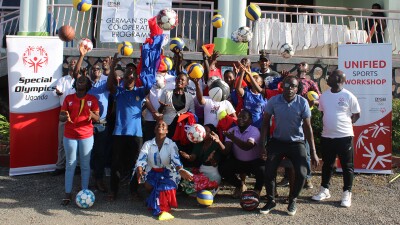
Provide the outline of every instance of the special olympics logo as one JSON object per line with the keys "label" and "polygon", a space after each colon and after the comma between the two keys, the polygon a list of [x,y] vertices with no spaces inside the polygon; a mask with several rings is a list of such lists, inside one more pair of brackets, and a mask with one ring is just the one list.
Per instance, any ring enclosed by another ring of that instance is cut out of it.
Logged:
{"label": "special olympics logo", "polygon": [[34,73],[38,73],[39,68],[42,68],[43,66],[48,64],[48,54],[45,49],[41,46],[33,47],[35,46],[28,46],[22,56],[23,62],[24,65],[29,67],[31,68],[32,66]]}

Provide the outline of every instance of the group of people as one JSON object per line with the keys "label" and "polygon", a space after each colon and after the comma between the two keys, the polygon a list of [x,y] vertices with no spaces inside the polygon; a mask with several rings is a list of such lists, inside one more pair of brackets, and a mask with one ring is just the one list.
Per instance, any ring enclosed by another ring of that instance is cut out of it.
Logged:
{"label": "group of people", "polygon": [[[316,84],[306,76],[310,66],[304,62],[299,64],[297,74],[293,75],[286,71],[278,73],[270,68],[271,61],[265,51],[260,52],[259,69],[256,73],[247,57],[233,64],[233,70],[221,71],[217,66],[218,51],[209,56],[203,55],[204,74],[202,78],[191,79],[183,67],[183,52],[174,49],[173,66],[165,63],[163,54],[156,72],[156,81],[152,86],[144,85],[134,63],[127,64],[124,73],[116,70],[119,58],[117,54],[104,60],[102,65],[94,64],[90,70],[80,69],[87,50],[81,45],[79,60],[72,60],[69,64],[69,74],[59,79],[55,93],[60,98],[61,110],[59,120],[59,155],[55,175],[65,172],[65,196],[62,201],[62,205],[68,205],[72,198],[73,178],[79,157],[82,189],[88,189],[90,174],[93,170],[97,189],[107,193],[110,201],[117,199],[120,180],[130,177],[130,192],[133,196],[138,195],[138,186],[142,184],[149,193],[145,203],[160,218],[174,218],[168,213],[171,207],[177,207],[176,192],[182,179],[191,184],[194,192],[201,188],[212,189],[214,195],[218,190],[218,185],[223,181],[235,187],[233,196],[238,197],[247,190],[246,175],[255,175],[254,191],[259,195],[265,185],[267,202],[260,212],[266,214],[275,208],[275,190],[277,171],[283,159],[290,175],[290,188],[288,214],[293,216],[297,211],[296,200],[311,175],[311,162],[318,166],[319,160],[316,152],[311,124],[311,106],[317,106],[323,113],[323,128],[321,146],[323,165],[321,187],[318,194],[311,198],[319,202],[330,197],[329,188],[330,179],[334,169],[335,157],[339,156],[343,170],[344,181],[342,206],[349,207],[351,203],[351,191],[353,176],[352,125],[359,118],[360,108],[355,97],[343,87],[346,77],[340,70],[334,70],[327,80],[331,89],[321,94]],[[230,89],[229,98],[218,101],[207,95],[212,82],[226,82]],[[199,143],[190,143],[184,131],[193,124],[202,124],[206,130],[204,140]],[[104,170],[108,163],[111,168],[110,191],[104,183]],[[321,95],[319,100],[307,100],[308,91],[314,91]]]}

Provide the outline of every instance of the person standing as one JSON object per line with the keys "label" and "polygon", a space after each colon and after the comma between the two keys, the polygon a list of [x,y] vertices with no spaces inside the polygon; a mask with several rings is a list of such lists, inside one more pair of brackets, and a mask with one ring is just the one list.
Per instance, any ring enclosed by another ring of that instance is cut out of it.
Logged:
{"label": "person standing", "polygon": [[356,97],[349,91],[343,87],[346,80],[345,74],[339,70],[334,70],[326,82],[332,88],[322,93],[320,100],[319,109],[323,114],[323,128],[321,140],[321,150],[323,163],[322,172],[322,177],[320,190],[318,194],[313,196],[311,200],[321,201],[331,197],[329,190],[330,181],[334,168],[336,158],[338,155],[343,171],[343,190],[341,206],[346,207],[351,207],[352,188],[354,173],[354,165],[353,140],[354,134],[352,125],[360,118],[360,107]]}
{"label": "person standing", "polygon": [[[61,107],[63,104],[64,100],[67,95],[75,93],[75,89],[71,87],[75,79],[74,80],[73,73],[78,60],[75,59],[71,59],[68,65],[68,74],[64,76],[57,81],[56,89],[54,90],[54,94],[59,97]],[[50,173],[52,174],[50,175],[57,176],[65,173],[65,166],[66,160],[64,147],[63,142],[64,132],[65,126],[65,122],[59,121],[58,128],[58,156],[56,164],[56,169]]]}
{"label": "person standing", "polygon": [[[382,17],[382,19],[372,18],[369,19],[365,21],[365,25],[364,29],[365,29],[369,37],[371,43],[383,43],[384,35],[384,30],[385,30],[387,26],[386,22],[385,15],[383,12],[378,12],[374,11],[371,16],[374,17]],[[375,2],[372,6],[372,10],[373,9],[381,10],[382,8],[380,4],[376,3]]]}
{"label": "person standing", "polygon": [[288,215],[294,216],[297,210],[296,202],[304,184],[307,172],[307,157],[304,140],[305,139],[309,142],[312,155],[312,161],[318,166],[319,160],[316,154],[311,124],[310,120],[311,114],[307,100],[297,94],[299,83],[298,79],[294,76],[286,76],[283,82],[283,94],[272,97],[268,102],[264,114],[263,125],[261,129],[261,139],[260,143],[265,143],[267,137],[270,137],[270,122],[272,115],[275,118],[276,126],[271,139],[268,141],[268,145],[263,154],[267,154],[265,170],[266,189],[267,191],[267,204],[259,212],[263,214],[267,214],[276,207],[275,196],[275,180],[277,173],[277,169],[281,161],[285,157],[291,160],[295,173],[295,181],[292,189],[289,194]]}

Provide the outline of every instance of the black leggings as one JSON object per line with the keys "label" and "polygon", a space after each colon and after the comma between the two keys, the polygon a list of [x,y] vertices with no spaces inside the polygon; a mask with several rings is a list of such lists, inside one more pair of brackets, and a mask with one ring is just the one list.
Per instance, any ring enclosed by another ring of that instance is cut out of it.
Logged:
{"label": "black leggings", "polygon": [[293,186],[293,190],[290,191],[289,199],[291,200],[296,199],[299,195],[304,185],[307,173],[307,155],[304,142],[282,142],[274,139],[268,144],[267,155],[267,159],[265,169],[265,180],[267,195],[268,200],[271,201],[275,199],[275,179],[277,175],[277,170],[283,158],[285,157],[291,160],[295,173],[295,181]]}
{"label": "black leggings", "polygon": [[[116,195],[118,191],[119,187],[119,182],[123,175],[127,176],[132,174],[132,170],[135,164],[138,157],[138,154],[143,143],[142,137],[132,136],[126,136],[120,135],[122,136],[113,135],[113,146],[112,163],[111,170],[110,187],[113,194]],[[131,187],[131,192],[132,190],[135,187]]]}
{"label": "black leggings", "polygon": [[343,191],[351,191],[353,183],[354,171],[354,165],[353,142],[353,137],[349,136],[350,137],[336,138],[327,138],[321,137],[321,150],[323,163],[322,172],[322,178],[321,185],[325,188],[329,188],[330,182],[331,177],[334,171],[336,156],[338,156],[342,167],[343,173],[343,180],[344,184],[343,187]]}

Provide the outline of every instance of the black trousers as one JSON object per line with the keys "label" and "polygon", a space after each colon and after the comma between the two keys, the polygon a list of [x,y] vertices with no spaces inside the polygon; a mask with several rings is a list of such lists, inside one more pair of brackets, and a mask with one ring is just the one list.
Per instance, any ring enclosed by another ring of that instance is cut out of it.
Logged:
{"label": "black trousers", "polygon": [[343,180],[344,184],[343,187],[343,191],[351,191],[353,183],[354,173],[354,161],[353,140],[353,136],[338,138],[329,138],[321,137],[321,150],[323,163],[322,172],[322,177],[321,186],[329,189],[331,177],[334,171],[335,163],[337,155],[342,166],[343,174]]}
{"label": "black trousers", "polygon": [[305,145],[303,142],[283,142],[273,139],[268,143],[267,154],[267,158],[265,168],[265,182],[268,200],[270,201],[275,199],[275,181],[277,174],[277,170],[281,162],[284,157],[288,158],[292,162],[295,173],[295,181],[293,186],[293,190],[290,191],[289,199],[291,200],[296,199],[299,195],[304,185],[307,173],[307,155]]}
{"label": "black trousers", "polygon": [[[126,136],[120,135],[122,136],[113,135],[113,152],[112,161],[110,182],[110,186],[112,193],[116,195],[118,192],[120,179],[131,174],[132,174],[132,170],[136,162],[138,155],[143,143],[142,137],[132,136]],[[131,191],[133,191],[132,189],[136,187],[131,187]]]}
{"label": "black trousers", "polygon": [[264,172],[265,170],[264,165],[264,161],[260,159],[249,161],[241,161],[232,156],[222,163],[220,164],[218,169],[220,174],[227,182],[236,187],[240,187],[242,185],[241,180],[239,180],[236,174],[245,173],[251,173],[255,175],[256,182],[254,189],[260,191],[261,191],[263,186],[264,180]]}

